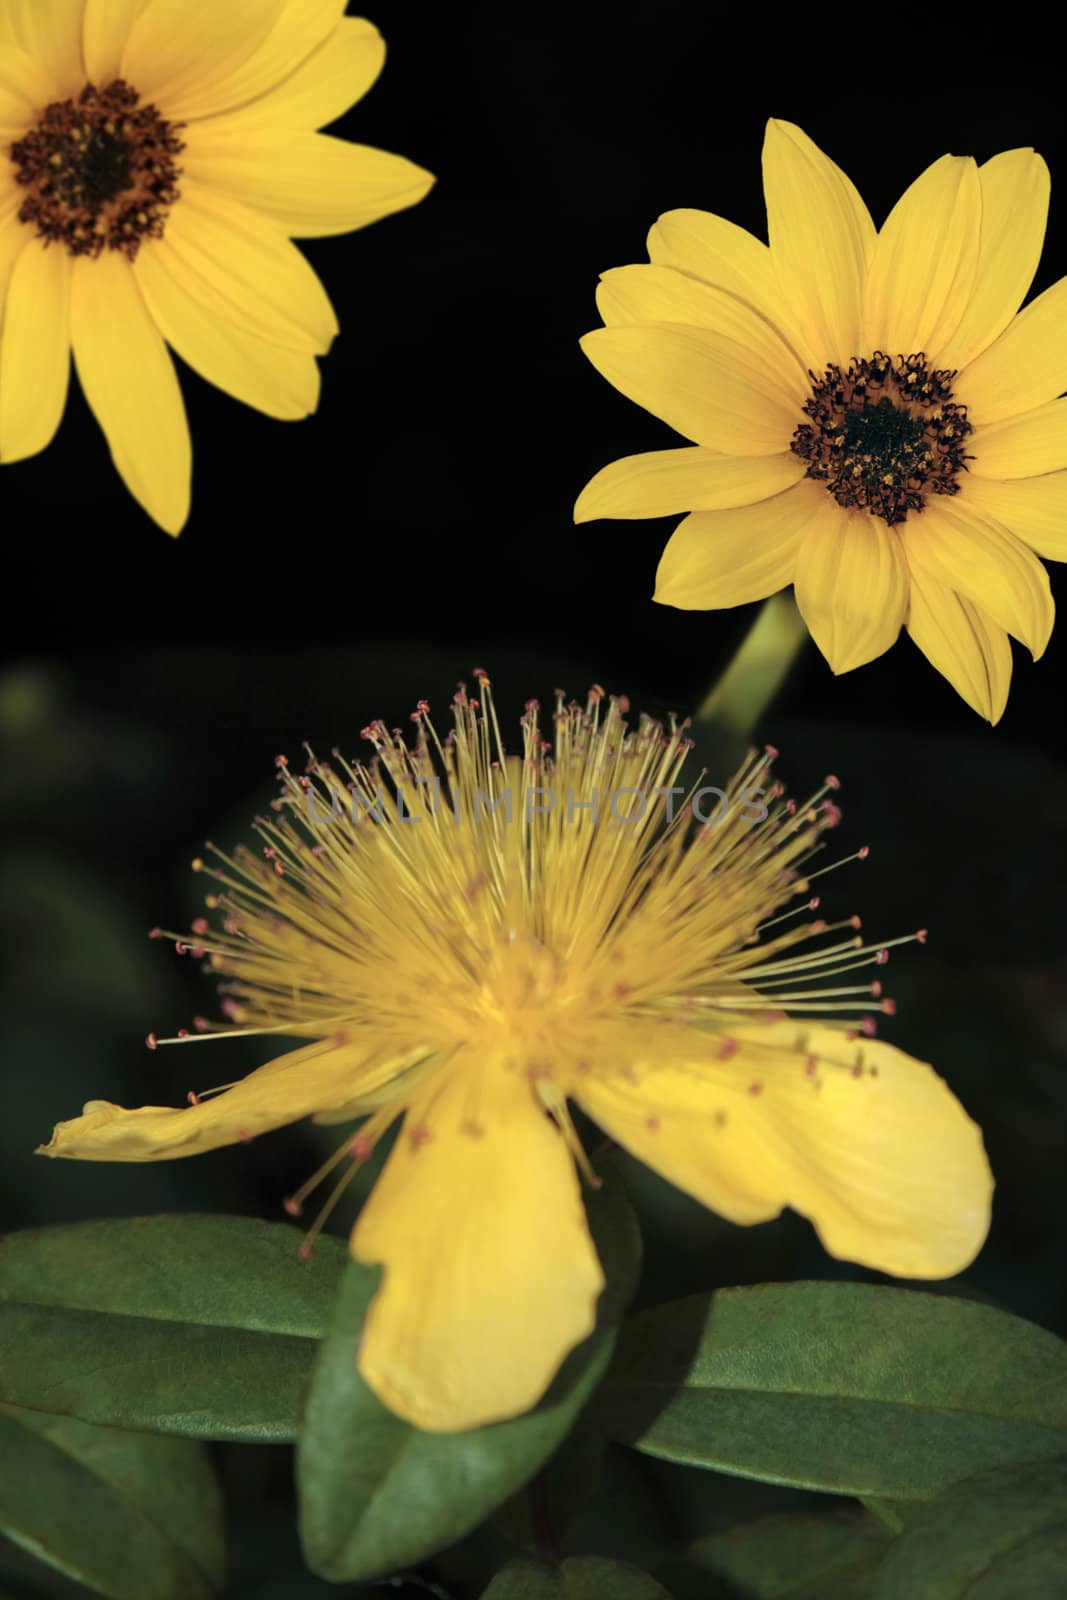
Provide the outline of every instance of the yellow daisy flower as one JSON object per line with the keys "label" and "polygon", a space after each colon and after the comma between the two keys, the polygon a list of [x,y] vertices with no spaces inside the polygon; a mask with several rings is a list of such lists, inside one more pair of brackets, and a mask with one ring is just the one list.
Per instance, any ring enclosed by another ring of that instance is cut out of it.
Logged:
{"label": "yellow daisy flower", "polygon": [[878,232],[848,177],[795,125],[771,120],[762,151],[769,247],[722,217],[680,209],[661,216],[648,237],[649,262],[604,273],[597,304],[606,326],[581,341],[587,357],[615,387],[694,442],[692,446],[628,457],[598,472],[576,502],[575,519],[653,517],[688,511],[666,546],[657,574],[655,600],[686,610],[730,607],[772,595],[790,584],[810,632],[835,673],[850,671],[889,650],[902,627],[971,706],[995,724],[1005,707],[1011,671],[1010,633],[1039,657],[1050,638],[1054,607],[1041,557],[1067,560],[1067,399],[1067,279],[1061,279],[1018,315],[1042,251],[1049,191],[1046,163],[1029,148],[1003,152],[979,167],[971,157],[943,156],[912,183]]}
{"label": "yellow daisy flower", "polygon": [[310,761],[298,778],[280,756],[281,793],[258,826],[262,852],[213,853],[208,911],[178,943],[223,977],[225,1023],[196,1019],[199,1032],[283,1035],[307,1041],[233,1085],[191,1096],[189,1107],[124,1109],[98,1100],[56,1128],[43,1155],[145,1162],[193,1155],[314,1114],[320,1122],[367,1118],[286,1206],[294,1216],[325,1175],[344,1168],[304,1250],[352,1175],[394,1121],[403,1125],[350,1238],[353,1256],[385,1267],[355,1359],[367,1383],[396,1413],[428,1431],[464,1429],[520,1414],[537,1402],[568,1352],[590,1332],[604,1277],[586,1224],[577,1172],[597,1182],[568,1112],[574,1101],[635,1156],[733,1223],[756,1224],[791,1206],[812,1220],[831,1254],[910,1278],[947,1277],[969,1264],[987,1235],[992,1182],[979,1131],[931,1068],[875,1038],[872,1013],[893,1009],[869,974],[887,961],[889,946],[864,942],[857,919],[817,921],[811,861],[839,817],[832,778],[799,808],[769,779],[772,752],[753,754],[724,790],[677,782],[689,741],[646,716],[630,731],[624,702],[594,687],[584,707],[557,698],[552,753],[532,700],[525,711],[521,757],[505,753],[486,677],[474,699],[461,687],[453,703],[454,728],[442,744],[422,701],[413,745],[378,722],[363,731],[376,751],[370,764]]}
{"label": "yellow daisy flower", "polygon": [[373,84],[383,65],[384,43],[371,22],[344,16],[345,0],[0,0],[0,463],[32,456],[50,444],[66,406],[71,352],[82,388],[130,493],[165,530],[176,535],[188,519],[192,448],[179,384],[167,345],[210,383],[272,417],[297,420],[315,411],[321,382],[316,357],[327,352],[339,325],[317,276],[290,240],[348,232],[419,201],[433,177],[403,158],[315,132],[344,113]]}

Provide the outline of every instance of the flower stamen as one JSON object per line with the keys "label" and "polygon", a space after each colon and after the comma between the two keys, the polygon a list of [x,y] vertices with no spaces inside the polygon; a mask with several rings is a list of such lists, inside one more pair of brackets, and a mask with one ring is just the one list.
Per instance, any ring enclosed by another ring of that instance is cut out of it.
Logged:
{"label": "flower stamen", "polygon": [[845,372],[837,365],[828,365],[822,378],[809,371],[813,393],[802,409],[812,422],[798,426],[791,441],[792,452],[809,463],[806,476],[825,483],[831,495],[843,507],[863,509],[892,526],[923,510],[926,494],[953,495],[959,492],[958,473],[967,470],[963,444],[973,430],[965,407],[952,399],[953,370],[930,370],[924,353],[898,356],[895,365],[887,354],[877,350],[871,359],[853,358]]}
{"label": "flower stamen", "polygon": [[28,192],[18,212],[19,221],[35,227],[38,238],[62,244],[72,256],[98,257],[105,248],[120,252],[133,262],[145,240],[162,238],[170,207],[179,199],[177,157],[185,147],[178,133],[181,124],[168,122],[152,104],[141,105],[137,91],[121,78],[100,89],[88,83],[78,97],[50,103],[42,111],[35,126],[9,147],[17,184]]}

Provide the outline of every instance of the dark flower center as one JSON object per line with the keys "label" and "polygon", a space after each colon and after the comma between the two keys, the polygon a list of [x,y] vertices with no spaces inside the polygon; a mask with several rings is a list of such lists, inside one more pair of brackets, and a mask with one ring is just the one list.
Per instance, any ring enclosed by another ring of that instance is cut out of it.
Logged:
{"label": "dark flower center", "polygon": [[924,353],[892,358],[877,350],[871,360],[854,358],[845,372],[835,365],[828,366],[822,379],[810,373],[813,393],[802,409],[811,422],[797,427],[791,443],[791,451],[809,463],[806,476],[823,482],[840,505],[865,510],[892,526],[904,522],[909,512],[921,512],[927,493],[954,495],[959,491],[958,473],[967,470],[964,442],[973,431],[965,407],[952,400],[953,371],[928,369]]}
{"label": "dark flower center", "polygon": [[167,123],[153,105],[141,106],[135,89],[118,78],[101,90],[89,84],[76,99],[53,102],[44,109],[34,127],[9,148],[18,184],[28,192],[18,212],[19,220],[35,227],[38,237],[63,244],[72,255],[97,257],[104,248],[120,250],[132,261],[146,238],[161,238],[170,206],[179,198],[177,157],[184,147],[175,124]]}

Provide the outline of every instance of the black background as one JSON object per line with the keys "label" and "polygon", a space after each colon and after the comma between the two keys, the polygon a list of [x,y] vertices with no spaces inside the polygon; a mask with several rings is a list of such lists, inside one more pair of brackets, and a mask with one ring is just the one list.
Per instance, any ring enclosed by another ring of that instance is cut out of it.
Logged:
{"label": "black background", "polygon": [[[129,499],[76,387],[56,442],[38,459],[1,469],[7,670],[0,683],[0,903],[9,980],[2,1020],[8,1097],[0,1172],[0,1227],[192,1207],[273,1215],[320,1151],[301,1130],[188,1162],[133,1168],[42,1162],[29,1152],[88,1097],[171,1104],[262,1059],[236,1045],[224,1064],[142,1046],[212,1007],[209,980],[143,935],[155,922],[180,928],[200,909],[188,862],[208,835],[232,845],[264,802],[276,751],[295,753],[302,738],[356,750],[359,729],[376,714],[397,721],[425,694],[443,723],[454,682],[480,664],[493,672],[503,717],[513,723],[526,697],[598,681],[653,710],[694,710],[758,609],[688,614],[652,604],[653,573],[675,520],[572,524],[572,502],[593,472],[621,455],[682,442],[596,375],[576,342],[594,325],[597,273],[645,258],[644,236],[659,213],[682,205],[718,212],[764,237],[759,148],[768,115],[796,121],[851,175],[879,224],[904,188],[935,158],[1035,145],[1053,170],[1052,214],[1035,292],[1067,273],[1067,135],[1060,64],[960,25],[942,46],[913,14],[914,42],[870,16],[732,17],[700,4],[614,4],[559,10],[381,4],[372,13],[390,47],[380,83],[332,132],[406,155],[438,175],[420,206],[345,238],[304,243],[342,323],[315,418],[283,425],[242,407],[182,370],[196,459],[192,519],[173,541]],[[983,1127],[998,1183],[994,1232],[976,1267],[944,1289],[990,1300],[1063,1332],[1066,1322],[1062,1172],[1067,1168],[1067,928],[1061,887],[1067,878],[1067,626],[1060,624],[1041,663],[1015,645],[1016,678],[1001,726],[988,729],[904,637],[886,657],[838,680],[809,645],[762,731],[782,748],[782,776],[802,789],[832,766],[844,780],[843,851],[871,842],[870,864],[841,874],[831,896],[887,936],[927,924],[931,942],[893,959],[900,1014],[882,1033],[935,1064]],[[643,1197],[648,1254],[644,1299],[730,1282],[866,1274],[827,1259],[799,1220],[731,1230],[655,1184]]]}

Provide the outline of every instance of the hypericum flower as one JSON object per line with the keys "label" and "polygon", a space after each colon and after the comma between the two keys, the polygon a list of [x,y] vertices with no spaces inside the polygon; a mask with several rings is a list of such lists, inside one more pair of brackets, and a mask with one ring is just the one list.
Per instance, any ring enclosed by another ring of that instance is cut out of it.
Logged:
{"label": "hypericum flower", "polygon": [[66,406],[71,352],[85,394],[129,491],[168,533],[179,534],[190,511],[191,445],[181,392],[167,344],[207,381],[269,416],[292,421],[316,411],[321,380],[316,362],[339,330],[334,311],[317,277],[291,239],[345,233],[418,202],[434,179],[404,158],[317,133],[367,92],[382,68],[385,44],[371,22],[343,16],[346,0],[0,0],[0,463],[33,456],[50,444]]}
{"label": "hypericum flower", "polygon": [[662,215],[647,238],[651,263],[608,271],[601,280],[597,305],[606,325],[581,341],[586,355],[611,384],[695,443],[618,460],[595,476],[577,500],[575,519],[655,517],[688,511],[661,556],[654,599],[681,609],[717,609],[767,597],[791,584],[806,625],[835,673],[850,671],[889,650],[902,628],[972,707],[994,724],[1003,712],[1010,682],[1012,633],[1038,658],[1047,644],[1054,615],[1047,574],[1035,555],[1067,560],[1067,400],[1057,398],[1067,389],[1067,278],[1015,315],[1033,279],[1045,231],[1050,178],[1043,160],[1030,149],[1008,150],[979,167],[968,157],[943,156],[915,180],[878,232],[847,176],[796,126],[771,120],[762,152],[770,247],[721,217],[687,209]]}
{"label": "hypericum flower", "polygon": [[257,822],[263,853],[215,851],[208,911],[178,943],[223,977],[225,1033],[288,1035],[308,1042],[217,1093],[190,1095],[190,1107],[132,1109],[90,1100],[81,1117],[58,1124],[43,1155],[141,1162],[196,1154],[314,1114],[323,1122],[367,1117],[285,1207],[294,1215],[326,1174],[345,1168],[304,1249],[345,1185],[394,1121],[403,1125],[350,1238],[353,1256],[385,1267],[357,1353],[358,1370],[388,1407],[425,1430],[459,1430],[520,1414],[539,1399],[567,1353],[590,1332],[604,1278],[587,1228],[576,1169],[597,1182],[568,1111],[574,1101],[627,1150],[733,1223],[756,1224],[791,1206],[812,1220],[830,1253],[906,1277],[947,1277],[969,1264],[987,1234],[992,1182],[979,1131],[932,1068],[873,1038],[873,1012],[893,1010],[869,971],[886,963],[890,944],[864,944],[857,919],[817,921],[811,862],[838,816],[834,777],[799,807],[768,777],[773,751],[752,755],[724,790],[678,783],[688,740],[647,717],[629,732],[625,704],[594,687],[584,708],[557,696],[553,752],[540,731],[537,702],[527,703],[521,757],[505,754],[486,676],[472,699],[461,685],[443,744],[420,701],[414,747],[379,721],[363,731],[376,750],[369,764],[309,761],[307,776],[294,777],[282,756],[275,815]]}

